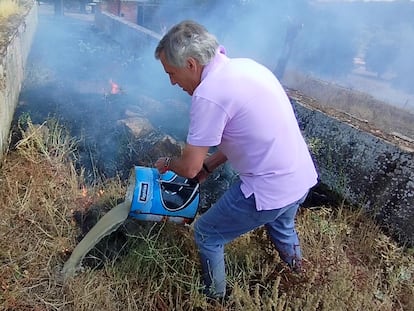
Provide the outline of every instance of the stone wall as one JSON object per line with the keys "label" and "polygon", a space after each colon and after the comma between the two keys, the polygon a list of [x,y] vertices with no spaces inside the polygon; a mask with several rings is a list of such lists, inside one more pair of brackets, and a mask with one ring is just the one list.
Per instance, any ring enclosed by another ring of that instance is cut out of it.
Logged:
{"label": "stone wall", "polygon": [[27,58],[30,51],[31,44],[37,27],[37,5],[33,5],[18,28],[10,35],[8,44],[0,47],[0,152],[0,160],[8,146],[8,140],[10,128],[16,106],[24,77],[25,67]]}
{"label": "stone wall", "polygon": [[380,224],[387,228],[392,235],[402,242],[414,244],[414,155],[413,150],[402,148],[343,121],[292,99],[300,126],[311,148],[320,176],[320,181],[330,189],[339,194],[351,203],[362,207],[376,217]]}

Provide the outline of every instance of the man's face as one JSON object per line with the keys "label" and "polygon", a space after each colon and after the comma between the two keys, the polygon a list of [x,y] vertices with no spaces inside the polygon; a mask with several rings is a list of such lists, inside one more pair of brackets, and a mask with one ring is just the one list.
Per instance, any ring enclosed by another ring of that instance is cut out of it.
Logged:
{"label": "man's face", "polygon": [[164,52],[160,52],[160,60],[164,68],[165,72],[169,75],[170,81],[172,85],[178,84],[182,89],[190,95],[192,95],[194,91],[199,84],[201,80],[201,74],[202,68],[195,59],[191,58],[187,60],[185,67],[182,68],[173,66],[167,63]]}

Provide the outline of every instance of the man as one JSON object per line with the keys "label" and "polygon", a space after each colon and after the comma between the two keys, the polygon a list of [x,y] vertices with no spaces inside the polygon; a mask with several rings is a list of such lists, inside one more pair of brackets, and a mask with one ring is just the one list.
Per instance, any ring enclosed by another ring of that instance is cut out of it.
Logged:
{"label": "man", "polygon": [[[292,269],[299,271],[302,257],[297,234],[295,230],[295,217],[298,207],[304,201],[309,189],[317,183],[317,174],[306,144],[302,136],[289,100],[281,85],[270,70],[250,59],[234,59],[226,57],[224,48],[219,45],[216,38],[202,26],[192,21],[183,21],[170,29],[160,41],[155,51],[155,57],[160,60],[173,85],[177,84],[192,97],[189,129],[186,144],[179,158],[162,157],[156,161],[155,166],[161,174],[170,169],[179,175],[189,178],[197,177],[202,183],[211,172],[227,160],[239,174],[240,180],[231,186],[217,202],[194,222],[195,240],[199,250],[206,295],[216,298],[224,297],[226,288],[224,254],[224,245],[243,234],[264,225],[281,257]],[[218,146],[218,151],[207,157],[211,146]]]}

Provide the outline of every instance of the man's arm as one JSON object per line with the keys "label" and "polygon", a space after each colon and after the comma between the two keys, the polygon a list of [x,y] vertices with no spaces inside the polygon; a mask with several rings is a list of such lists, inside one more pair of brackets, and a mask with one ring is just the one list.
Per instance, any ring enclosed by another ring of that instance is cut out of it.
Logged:
{"label": "man's arm", "polygon": [[208,171],[209,174],[222,164],[226,162],[227,161],[227,157],[220,151],[217,151],[207,158],[204,162],[205,167]]}
{"label": "man's arm", "polygon": [[194,178],[201,170],[209,148],[208,146],[194,146],[187,143],[184,148],[180,157],[176,157],[170,158],[162,157],[157,160],[154,165],[161,174],[168,170],[174,171],[178,175],[189,178]]}
{"label": "man's arm", "polygon": [[154,166],[158,169],[161,174],[168,170],[172,170],[177,174],[181,176],[189,178],[193,178],[197,176],[203,168],[208,170],[205,175],[203,179],[210,173],[215,169],[222,164],[227,161],[227,157],[220,151],[218,151],[213,154],[206,159],[209,147],[197,146],[186,144],[184,148],[181,156],[176,158],[172,158],[162,157],[156,161]]}
{"label": "man's arm", "polygon": [[209,174],[213,172],[216,168],[222,164],[227,161],[227,157],[220,151],[218,151],[206,158],[203,164],[203,168],[198,174],[196,177],[199,182],[202,183],[208,178]]}

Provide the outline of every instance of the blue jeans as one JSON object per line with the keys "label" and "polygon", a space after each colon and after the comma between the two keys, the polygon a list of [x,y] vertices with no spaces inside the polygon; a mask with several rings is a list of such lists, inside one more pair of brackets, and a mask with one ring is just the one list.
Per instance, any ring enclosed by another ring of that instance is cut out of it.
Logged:
{"label": "blue jeans", "polygon": [[298,237],[295,227],[295,217],[300,204],[305,200],[307,193],[299,200],[280,209],[261,211],[256,211],[255,199],[253,194],[249,198],[245,198],[240,188],[240,181],[232,185],[230,189],[226,191],[222,197],[195,222],[194,227],[195,242],[198,246],[202,269],[202,276],[204,284],[206,288],[205,293],[210,296],[221,297],[225,295],[226,285],[226,278],[224,258],[224,245],[245,233],[264,225],[282,260],[291,266],[297,261],[301,261],[301,251]]}

